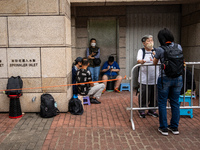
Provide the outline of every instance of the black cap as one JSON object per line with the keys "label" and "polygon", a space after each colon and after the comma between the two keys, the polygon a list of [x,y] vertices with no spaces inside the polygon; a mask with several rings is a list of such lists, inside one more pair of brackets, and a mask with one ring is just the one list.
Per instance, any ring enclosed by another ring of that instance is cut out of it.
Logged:
{"label": "black cap", "polygon": [[154,37],[151,35],[144,35],[141,40],[143,42],[145,42],[147,39],[152,38]]}
{"label": "black cap", "polygon": [[75,60],[75,62],[82,62],[82,57],[77,57]]}

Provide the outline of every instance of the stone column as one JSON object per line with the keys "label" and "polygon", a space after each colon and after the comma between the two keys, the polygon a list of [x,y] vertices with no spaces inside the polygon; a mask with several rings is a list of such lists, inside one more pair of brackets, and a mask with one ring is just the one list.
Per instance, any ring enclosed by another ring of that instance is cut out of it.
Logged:
{"label": "stone column", "polygon": [[[1,73],[0,78],[1,90],[6,89],[7,79],[11,76],[21,76],[24,82],[24,88],[46,87],[51,86],[65,85],[71,83],[71,68],[72,64],[71,51],[71,23],[70,4],[68,0],[1,0],[0,3],[0,66]],[[40,109],[40,97],[44,92],[52,94],[56,101],[60,111],[64,112],[68,111],[68,102],[72,95],[72,88],[67,86],[61,86],[63,87],[40,88],[25,90],[23,95],[20,99],[23,112],[38,112]],[[9,111],[9,99],[4,94],[0,94],[1,101],[0,102],[1,107],[0,111]],[[36,101],[32,102],[33,96],[36,96]]]}

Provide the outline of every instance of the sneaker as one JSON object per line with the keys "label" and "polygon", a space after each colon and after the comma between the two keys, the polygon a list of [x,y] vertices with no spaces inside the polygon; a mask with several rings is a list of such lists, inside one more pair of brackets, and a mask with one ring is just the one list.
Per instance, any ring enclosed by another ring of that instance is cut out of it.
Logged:
{"label": "sneaker", "polygon": [[118,93],[120,93],[119,89],[117,88],[115,88],[114,91]]}
{"label": "sneaker", "polygon": [[145,118],[145,113],[138,113],[140,114],[140,118]]}
{"label": "sneaker", "polygon": [[102,92],[102,94],[104,94],[106,90],[105,88]]}
{"label": "sneaker", "polygon": [[95,104],[100,104],[101,102],[96,99],[92,98],[90,98],[90,103]]}
{"label": "sneaker", "polygon": [[178,135],[179,133],[178,128],[173,128],[169,126],[168,125],[168,130],[172,132],[173,134]]}
{"label": "sneaker", "polygon": [[155,112],[148,112],[147,114],[154,117],[158,117],[159,115]]}
{"label": "sneaker", "polygon": [[168,129],[167,128],[161,129],[159,126],[158,130],[162,135],[166,135],[167,137],[168,133]]}

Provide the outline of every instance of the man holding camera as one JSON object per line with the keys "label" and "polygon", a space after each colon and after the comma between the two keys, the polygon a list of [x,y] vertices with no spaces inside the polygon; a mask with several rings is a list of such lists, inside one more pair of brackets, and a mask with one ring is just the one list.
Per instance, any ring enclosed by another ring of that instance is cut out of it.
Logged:
{"label": "man holding camera", "polygon": [[[114,90],[115,92],[120,93],[119,89],[120,83],[121,85],[122,78],[119,74],[118,76],[118,73],[120,70],[119,66],[115,60],[114,62],[114,58],[113,56],[109,56],[108,61],[105,62],[102,68],[102,72],[104,72],[104,74],[102,78],[102,80],[115,79],[117,79],[115,83]],[[108,81],[104,82],[105,86],[105,88],[102,92],[103,94],[106,90],[107,82]]]}

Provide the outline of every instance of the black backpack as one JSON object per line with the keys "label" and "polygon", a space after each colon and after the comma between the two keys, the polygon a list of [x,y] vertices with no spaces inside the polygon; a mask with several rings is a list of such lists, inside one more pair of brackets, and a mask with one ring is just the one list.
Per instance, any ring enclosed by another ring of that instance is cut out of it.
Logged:
{"label": "black backpack", "polygon": [[20,76],[14,77],[15,76],[11,76],[8,80],[7,86],[7,90],[14,89],[18,89],[16,90],[6,91],[5,94],[6,92],[7,96],[11,95],[15,95],[20,96],[22,95],[22,90],[21,90],[23,86],[23,82]]}
{"label": "black backpack", "polygon": [[[142,59],[144,59],[146,53],[145,52],[145,48],[141,48],[143,52],[143,56]],[[151,51],[153,52],[157,50],[155,49],[154,47]]]}
{"label": "black backpack", "polygon": [[95,66],[99,66],[101,63],[101,59],[100,58],[97,58],[93,59],[93,62]]}
{"label": "black backpack", "polygon": [[178,77],[183,74],[184,68],[184,59],[182,51],[179,49],[178,48],[178,44],[174,43],[174,46],[173,47],[169,46],[162,46],[160,47],[164,49],[164,63],[162,63],[161,67],[164,71],[167,77],[174,78]]}
{"label": "black backpack", "polygon": [[53,95],[47,94],[42,94],[41,97],[40,113],[40,116],[43,118],[48,118],[56,116],[59,112],[58,108],[56,106],[55,108],[55,103],[56,103],[53,97],[51,96]]}
{"label": "black backpack", "polygon": [[72,97],[69,102],[68,106],[68,110],[71,114],[76,115],[82,115],[84,111],[83,108],[81,101],[77,98],[74,98]]}

